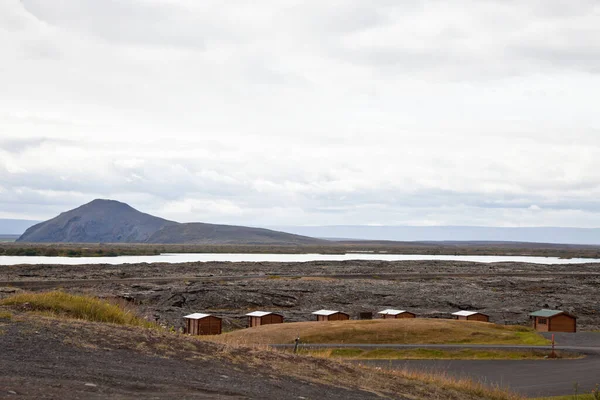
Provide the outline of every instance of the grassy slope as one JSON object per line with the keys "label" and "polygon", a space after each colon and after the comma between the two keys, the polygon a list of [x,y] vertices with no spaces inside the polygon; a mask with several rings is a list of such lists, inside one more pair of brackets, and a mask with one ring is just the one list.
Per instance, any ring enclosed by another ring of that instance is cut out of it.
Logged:
{"label": "grassy slope", "polygon": [[[250,368],[270,377],[272,381],[292,379],[299,379],[305,382],[377,393],[384,398],[395,398],[461,400],[525,400],[520,396],[467,379],[457,380],[446,375],[409,371],[389,371],[358,365],[354,365],[302,355],[295,355],[257,347],[222,345],[205,341],[198,338],[169,332],[159,329],[149,329],[133,326],[109,324],[45,316],[31,316],[16,313],[10,323],[27,324],[27,331],[40,330],[48,331],[60,337],[68,334],[67,344],[90,351],[131,351],[186,364],[186,368],[194,368],[195,359],[201,365],[207,366],[201,363],[211,362],[228,365],[232,370]],[[254,379],[255,373],[250,371],[246,379]],[[131,368],[126,363],[123,368]],[[101,368],[97,373],[102,374]]]}
{"label": "grassy slope", "polygon": [[[403,395],[415,399],[457,399],[521,400],[521,397],[468,380],[456,380],[446,376],[407,371],[387,371],[361,366],[354,366],[307,356],[287,354],[277,351],[254,347],[215,344],[196,338],[168,332],[159,328],[149,329],[137,319],[128,317],[129,312],[117,305],[113,305],[91,297],[67,295],[59,291],[43,294],[21,294],[3,300],[2,306],[11,310],[10,317],[0,322],[0,327],[4,324],[22,323],[39,325],[42,329],[68,335],[68,341],[78,347],[107,350],[114,349],[151,353],[159,357],[188,362],[211,359],[232,363],[232,369],[236,365],[246,365],[264,371],[268,371],[281,379],[292,377],[312,382],[358,390],[364,390],[392,397]],[[51,316],[30,318],[23,310],[47,311]],[[105,321],[108,314],[113,316],[111,323],[88,321]],[[88,312],[90,308],[96,311]]]}
{"label": "grassy slope", "polygon": [[27,311],[36,311],[65,316],[72,318],[98,322],[112,323],[122,325],[128,325],[148,327],[153,327],[153,324],[135,315],[131,310],[127,310],[123,307],[119,305],[110,303],[97,298],[73,295],[58,291],[34,293],[22,293],[0,300],[0,305],[7,306],[17,306],[22,308]]}
{"label": "grassy slope", "polygon": [[[325,358],[334,358],[360,360],[385,359],[385,360],[396,359],[449,359],[472,360],[514,360],[547,359],[549,351],[537,351],[533,350],[515,351],[491,349],[455,349],[451,350],[443,349],[379,349],[369,350],[353,348],[337,348],[334,349],[304,350],[303,353]],[[559,358],[577,358],[581,355],[566,353],[557,353]]]}
{"label": "grassy slope", "polygon": [[303,322],[268,325],[236,331],[222,335],[213,340],[235,343],[262,344],[293,343],[295,338],[299,335],[303,343],[346,343],[361,344],[365,343],[378,344],[486,344],[521,345],[545,345],[550,342],[529,328],[520,326],[509,326],[478,322],[435,319],[417,319],[389,320],[338,321],[328,322]]}

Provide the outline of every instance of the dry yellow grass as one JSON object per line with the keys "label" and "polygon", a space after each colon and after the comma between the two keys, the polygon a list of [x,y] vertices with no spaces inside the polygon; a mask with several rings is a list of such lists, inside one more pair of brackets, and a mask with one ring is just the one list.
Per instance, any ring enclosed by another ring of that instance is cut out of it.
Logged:
{"label": "dry yellow grass", "polygon": [[296,337],[300,336],[302,343],[346,343],[361,344],[365,343],[378,344],[483,344],[544,345],[549,343],[546,339],[528,327],[500,325],[478,322],[434,319],[418,319],[394,319],[318,322],[304,322],[266,325],[254,328],[233,331],[210,339],[216,341],[226,343],[257,344],[282,344],[293,343]]}
{"label": "dry yellow grass", "polygon": [[[536,350],[513,350],[491,349],[423,349],[425,348],[397,349],[384,348],[374,349],[346,348],[323,349],[302,349],[299,353],[325,358],[357,360],[370,360],[374,359],[393,360],[430,359],[437,359],[478,360],[520,360],[543,359],[548,358],[550,351]],[[557,352],[557,357],[571,359],[584,357],[582,355],[574,353],[567,353]]]}
{"label": "dry yellow grass", "polygon": [[27,311],[32,311],[49,313],[53,315],[86,320],[96,322],[102,322],[113,323],[123,325],[128,325],[148,327],[154,327],[154,324],[140,318],[131,311],[126,309],[121,305],[111,303],[94,297],[79,295],[74,295],[59,291],[50,291],[52,292],[30,293],[22,293],[11,296],[0,301],[0,305],[20,307]]}

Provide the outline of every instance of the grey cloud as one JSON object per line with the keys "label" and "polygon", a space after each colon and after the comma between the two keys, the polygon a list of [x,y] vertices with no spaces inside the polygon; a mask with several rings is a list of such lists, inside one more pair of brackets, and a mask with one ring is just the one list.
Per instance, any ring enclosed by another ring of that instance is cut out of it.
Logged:
{"label": "grey cloud", "polygon": [[89,0],[69,0],[59,3],[42,0],[26,0],[22,3],[30,13],[43,21],[55,26],[95,36],[114,43],[142,44],[175,47],[182,47],[202,50],[205,46],[204,36],[200,27],[194,21],[195,17],[204,17],[209,20],[209,16],[195,15],[175,5],[156,2],[152,3],[136,0],[105,0],[101,1]]}
{"label": "grey cloud", "polygon": [[62,53],[58,47],[53,43],[49,41],[45,40],[35,39],[37,40],[27,40],[22,42],[23,48],[23,58],[30,60],[58,60],[62,58]]}
{"label": "grey cloud", "polygon": [[[0,77],[0,184],[6,208],[24,217],[41,218],[33,209],[60,211],[97,197],[113,197],[169,218],[257,224],[294,222],[303,224],[403,222],[422,223],[467,221],[483,224],[551,224],[575,222],[582,225],[600,223],[600,212],[595,201],[600,194],[600,164],[597,160],[599,126],[594,105],[600,86],[599,76],[580,73],[596,71],[598,65],[597,2],[438,1],[251,2],[200,2],[189,0],[60,1],[24,0],[25,7],[40,20],[23,17],[19,2],[10,3],[17,13],[10,18],[26,23],[3,30],[0,39],[2,73]],[[57,45],[58,53],[46,52],[46,45]],[[0,4],[0,30],[5,27]]]}
{"label": "grey cloud", "polygon": [[[33,137],[34,138],[27,138],[19,139],[15,138],[5,139],[0,139],[0,150],[4,150],[11,153],[19,153],[28,150],[41,147],[41,146],[49,144],[56,145],[74,145],[77,143],[72,140],[51,138],[49,137],[41,137],[37,138]],[[48,120],[44,120],[44,122],[48,122]]]}

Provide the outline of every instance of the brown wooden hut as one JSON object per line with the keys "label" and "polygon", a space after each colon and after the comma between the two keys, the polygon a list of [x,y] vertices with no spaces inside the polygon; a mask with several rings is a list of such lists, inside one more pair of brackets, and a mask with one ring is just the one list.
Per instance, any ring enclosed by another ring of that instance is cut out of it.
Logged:
{"label": "brown wooden hut", "polygon": [[379,312],[377,313],[380,314],[383,319],[396,319],[415,318],[417,314],[403,310],[390,309],[386,309]]}
{"label": "brown wooden hut", "polygon": [[254,311],[245,315],[248,317],[248,327],[254,327],[262,325],[283,323],[284,318],[282,315],[270,312],[258,311]]}
{"label": "brown wooden hut", "polygon": [[319,310],[311,313],[316,316],[316,321],[332,321],[345,320],[349,320],[350,318],[349,314],[338,311],[328,310]]}
{"label": "brown wooden hut", "polygon": [[564,311],[558,310],[541,309],[530,314],[530,317],[533,321],[533,326],[535,330],[542,332],[576,332],[576,317]]}
{"label": "brown wooden hut", "polygon": [[209,314],[197,313],[184,316],[186,322],[185,333],[192,335],[214,335],[221,334],[222,330],[222,322],[221,318],[213,316]]}
{"label": "brown wooden hut", "polygon": [[489,322],[489,316],[485,314],[479,312],[462,310],[451,314],[458,320],[478,321],[483,322]]}

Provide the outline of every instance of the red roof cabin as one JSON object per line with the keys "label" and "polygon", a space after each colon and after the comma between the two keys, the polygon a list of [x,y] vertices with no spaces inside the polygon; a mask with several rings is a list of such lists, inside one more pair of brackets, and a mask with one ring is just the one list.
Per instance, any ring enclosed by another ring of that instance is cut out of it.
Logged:
{"label": "red roof cabin", "polygon": [[462,310],[451,314],[458,320],[478,321],[483,322],[489,322],[489,316],[479,312]]}
{"label": "red roof cabin", "polygon": [[222,330],[222,322],[221,318],[213,316],[209,314],[197,313],[192,313],[194,314],[187,315],[183,317],[186,322],[185,333],[192,335],[216,335],[221,334]]}
{"label": "red roof cabin", "polygon": [[253,327],[270,324],[274,324],[283,323],[284,318],[282,315],[270,312],[260,311],[255,311],[245,315],[248,317],[248,328]]}
{"label": "red roof cabin", "polygon": [[330,321],[349,320],[350,318],[349,314],[338,311],[330,310],[319,310],[311,313],[316,316],[316,321]]}
{"label": "red roof cabin", "polygon": [[569,332],[576,333],[576,317],[564,311],[558,310],[541,309],[530,314],[529,315],[533,322],[533,326],[536,331],[545,332]]}

